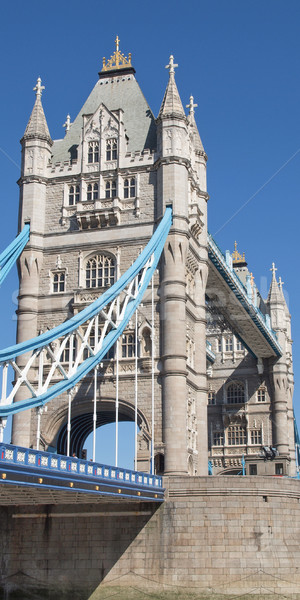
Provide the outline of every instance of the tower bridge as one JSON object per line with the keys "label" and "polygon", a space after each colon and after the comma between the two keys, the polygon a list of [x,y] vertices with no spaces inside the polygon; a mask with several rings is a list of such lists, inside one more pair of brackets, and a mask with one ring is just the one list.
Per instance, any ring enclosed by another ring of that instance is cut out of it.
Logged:
{"label": "tower bridge", "polygon": [[[44,596],[53,584],[53,599],[63,587],[67,599],[76,591],[82,597],[105,598],[105,584],[113,588],[118,577],[127,588],[140,577],[168,586],[177,586],[179,572],[186,590],[193,582],[207,591],[235,593],[250,591],[259,577],[274,579],[279,568],[270,549],[283,544],[294,574],[294,582],[284,588],[287,594],[298,582],[298,559],[292,558],[292,542],[287,540],[288,517],[283,508],[288,505],[297,531],[300,493],[294,438],[292,346],[290,316],[274,264],[268,298],[262,298],[244,256],[237,251],[223,253],[207,230],[206,154],[196,123],[194,97],[190,97],[187,116],[176,85],[174,56],[168,62],[169,79],[157,119],[153,115],[137,83],[131,55],[123,56],[117,37],[115,53],[103,64],[98,80],[74,121],[67,115],[64,139],[52,141],[41,99],[44,88],[38,78],[34,106],[22,139],[19,236],[0,257],[0,279],[18,259],[20,284],[16,344],[0,351],[1,385],[1,436],[8,416],[13,415],[12,444],[0,443],[0,498],[2,551],[6,558],[1,585],[5,593],[30,587],[27,577],[39,582]],[[97,428],[107,422],[115,422],[115,465],[96,463]],[[122,420],[134,421],[134,470],[120,468],[119,425]],[[240,558],[247,546],[250,566],[238,563],[236,585],[226,577],[231,569],[230,544]],[[93,431],[93,460],[87,462],[82,455],[86,438]],[[273,448],[271,461],[262,450]],[[231,478],[244,468],[247,476]],[[208,477],[208,460],[213,476]],[[220,558],[224,567],[215,567]]]}

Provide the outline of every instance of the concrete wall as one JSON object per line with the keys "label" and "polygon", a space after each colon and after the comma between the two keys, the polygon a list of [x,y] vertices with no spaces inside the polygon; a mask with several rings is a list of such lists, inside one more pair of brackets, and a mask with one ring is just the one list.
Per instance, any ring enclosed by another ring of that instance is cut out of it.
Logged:
{"label": "concrete wall", "polygon": [[146,592],[149,597],[167,599],[180,598],[231,598],[235,595],[260,599],[300,598],[300,481],[271,477],[228,477],[173,477],[167,480],[168,492],[166,502],[158,509],[152,504],[108,504],[79,505],[2,507],[0,524],[2,597],[6,600],[21,598],[100,600],[113,596],[123,599],[141,599]]}

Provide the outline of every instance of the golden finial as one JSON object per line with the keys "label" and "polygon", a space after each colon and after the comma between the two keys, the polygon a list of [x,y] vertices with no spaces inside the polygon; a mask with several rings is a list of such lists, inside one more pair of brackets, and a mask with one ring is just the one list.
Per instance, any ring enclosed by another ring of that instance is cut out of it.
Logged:
{"label": "golden finial", "polygon": [[102,72],[122,69],[126,68],[131,67],[131,53],[128,54],[128,58],[121,53],[119,49],[120,40],[117,34],[116,40],[115,38],[116,49],[114,53],[111,57],[107,62],[104,56],[103,61],[103,65]]}
{"label": "golden finial", "polygon": [[236,240],[234,244],[235,248],[235,249],[233,253],[232,254],[233,263],[236,264],[241,263],[245,263],[245,254],[244,252],[242,256],[237,250],[237,243]]}

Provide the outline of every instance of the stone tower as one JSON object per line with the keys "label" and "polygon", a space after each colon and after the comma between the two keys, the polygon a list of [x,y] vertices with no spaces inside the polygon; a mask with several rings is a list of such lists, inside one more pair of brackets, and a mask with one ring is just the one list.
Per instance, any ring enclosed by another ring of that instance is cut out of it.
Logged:
{"label": "stone tower", "polygon": [[[157,472],[207,474],[207,415],[205,291],[208,267],[206,236],[206,156],[194,118],[194,102],[191,96],[186,116],[175,82],[174,59],[169,57],[169,80],[158,117],[155,119],[137,83],[130,55],[126,58],[120,51],[117,37],[115,52],[107,62],[104,58],[98,81],[73,123],[67,117],[65,138],[52,142],[41,103],[41,80],[36,87],[36,102],[22,141],[22,175],[20,181],[20,227],[30,220],[31,238],[20,264],[20,281],[18,341],[31,337],[68,319],[96,298],[128,268],[150,238],[167,205],[173,204],[173,225],[154,281],[155,303],[155,463]],[[139,427],[138,468],[149,470],[152,426],[151,405],[151,343],[151,299],[147,293],[138,313],[138,421]],[[133,323],[129,324],[119,342],[119,420],[134,420],[134,346]],[[39,442],[44,449],[66,453],[68,398],[62,395],[49,403],[48,410],[41,415]],[[87,376],[79,385],[72,398],[71,451],[80,456],[86,438],[92,430],[92,377]],[[114,421],[116,374],[116,354],[112,350],[99,367],[97,383],[97,426]],[[34,411],[18,415],[14,420],[13,443],[35,447],[38,428],[38,415]],[[21,388],[19,394],[22,399],[26,391]]]}

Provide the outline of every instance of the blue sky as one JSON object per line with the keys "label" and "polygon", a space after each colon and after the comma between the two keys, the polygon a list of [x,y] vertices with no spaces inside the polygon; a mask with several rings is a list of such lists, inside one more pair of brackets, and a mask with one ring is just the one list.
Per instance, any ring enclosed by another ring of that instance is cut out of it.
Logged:
{"label": "blue sky", "polygon": [[[1,217],[2,225],[1,249],[16,235],[17,227],[20,144],[35,98],[33,88],[39,75],[46,88],[42,100],[51,135],[54,139],[63,137],[63,125],[68,111],[73,120],[96,82],[103,56],[109,57],[114,52],[114,41],[118,33],[122,53],[131,52],[137,79],[153,112],[157,116],[169,75],[165,67],[172,52],[179,66],[176,70],[176,81],[184,105],[188,104],[191,93],[198,105],[195,116],[205,149],[208,155],[209,229],[223,250],[233,249],[234,240],[245,254],[258,286],[265,296],[271,279],[270,267],[274,261],[283,280],[292,316],[292,330],[294,342],[295,404],[300,424],[299,380],[300,376],[300,318],[298,308],[300,291],[298,270],[300,154],[299,84],[299,39],[300,5],[299,0],[254,0],[168,1],[147,3],[135,0],[109,3],[99,0],[50,2],[14,0],[3,4],[0,27],[1,69],[2,88],[0,118]],[[17,278],[16,271],[8,277],[1,290],[1,347],[14,343]]]}

